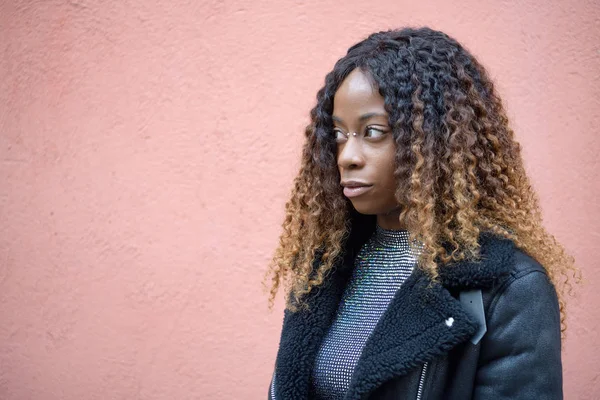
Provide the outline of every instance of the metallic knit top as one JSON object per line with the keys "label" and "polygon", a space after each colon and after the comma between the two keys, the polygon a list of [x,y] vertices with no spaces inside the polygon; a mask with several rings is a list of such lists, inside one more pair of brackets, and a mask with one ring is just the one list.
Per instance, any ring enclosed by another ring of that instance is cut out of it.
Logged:
{"label": "metallic knit top", "polygon": [[312,387],[317,399],[342,399],[347,392],[352,375],[367,340],[398,289],[411,274],[418,256],[418,245],[412,251],[409,245],[409,232],[401,230],[387,230],[377,226],[373,235],[361,248],[355,260],[355,268],[348,284],[345,289],[335,317],[319,349],[312,373]]}

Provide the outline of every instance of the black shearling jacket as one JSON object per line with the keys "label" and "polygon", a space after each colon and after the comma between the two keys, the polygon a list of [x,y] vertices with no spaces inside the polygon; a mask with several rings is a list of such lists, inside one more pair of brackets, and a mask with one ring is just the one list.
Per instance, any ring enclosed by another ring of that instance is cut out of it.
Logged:
{"label": "black shearling jacket", "polygon": [[[356,367],[345,400],[435,399],[552,400],[562,398],[561,340],[559,307],[555,289],[540,264],[520,250],[510,241],[486,234],[481,236],[481,262],[462,262],[440,268],[439,281],[434,283],[417,268],[398,291],[369,338]],[[296,400],[312,398],[310,377],[317,352],[336,311],[345,286],[351,274],[355,255],[371,231],[362,229],[362,234],[351,234],[342,263],[319,290],[314,290],[307,298],[309,311],[285,312],[278,354],[268,396],[270,400]],[[480,290],[483,307],[479,320],[460,298],[461,292]],[[472,339],[477,332],[482,333],[482,324],[488,329],[480,341]]]}

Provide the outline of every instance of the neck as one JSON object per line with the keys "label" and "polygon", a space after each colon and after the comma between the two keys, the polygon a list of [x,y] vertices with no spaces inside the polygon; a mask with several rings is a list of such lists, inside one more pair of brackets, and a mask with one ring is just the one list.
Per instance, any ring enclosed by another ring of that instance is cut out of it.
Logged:
{"label": "neck", "polygon": [[404,230],[407,228],[401,224],[399,220],[400,211],[399,207],[387,213],[377,215],[377,225],[384,229],[389,230]]}

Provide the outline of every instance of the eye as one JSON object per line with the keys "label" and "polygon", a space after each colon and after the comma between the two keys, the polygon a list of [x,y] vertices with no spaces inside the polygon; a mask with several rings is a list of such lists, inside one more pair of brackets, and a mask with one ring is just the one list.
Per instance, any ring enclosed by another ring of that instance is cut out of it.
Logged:
{"label": "eye", "polygon": [[342,142],[347,140],[347,135],[342,131],[338,128],[334,128],[333,133],[336,142]]}
{"label": "eye", "polygon": [[371,126],[366,127],[366,132],[365,137],[374,138],[378,138],[386,134],[387,132],[385,130]]}

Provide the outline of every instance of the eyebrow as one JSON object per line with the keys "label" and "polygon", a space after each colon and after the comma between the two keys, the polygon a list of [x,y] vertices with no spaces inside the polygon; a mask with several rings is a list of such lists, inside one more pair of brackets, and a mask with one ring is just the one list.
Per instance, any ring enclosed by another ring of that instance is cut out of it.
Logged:
{"label": "eyebrow", "polygon": [[[387,117],[387,114],[375,112],[371,112],[362,115],[359,117],[359,121],[362,122],[371,118],[375,116]],[[342,119],[336,116],[332,116],[332,120],[339,123],[343,123]]]}

